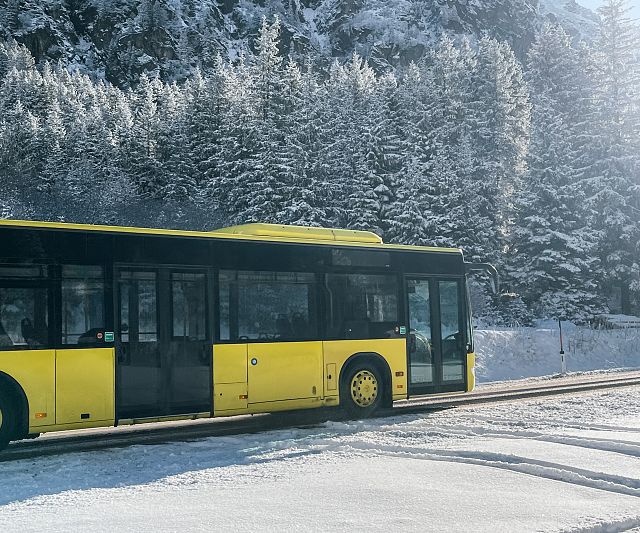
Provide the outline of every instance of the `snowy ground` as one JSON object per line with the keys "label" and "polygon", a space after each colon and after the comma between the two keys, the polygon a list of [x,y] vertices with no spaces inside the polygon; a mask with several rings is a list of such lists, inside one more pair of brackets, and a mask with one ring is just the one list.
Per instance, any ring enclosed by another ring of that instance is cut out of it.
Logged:
{"label": "snowy ground", "polygon": [[314,427],[169,444],[82,453],[0,464],[0,531],[218,531],[345,530],[470,531],[622,531],[640,528],[640,387],[602,393],[453,410],[360,422],[330,422]]}
{"label": "snowy ground", "polygon": [[[143,531],[276,531],[289,530],[330,531],[391,530],[452,532],[485,531],[640,532],[640,386],[614,391],[474,407],[358,422],[329,422],[318,426],[229,437],[216,437],[184,443],[140,446],[0,463],[0,533],[46,531],[138,532]],[[484,382],[553,374],[559,371],[558,332],[550,325],[541,324],[536,328],[476,331],[479,381]],[[565,337],[569,371],[640,367],[640,330],[591,331],[568,327]]]}

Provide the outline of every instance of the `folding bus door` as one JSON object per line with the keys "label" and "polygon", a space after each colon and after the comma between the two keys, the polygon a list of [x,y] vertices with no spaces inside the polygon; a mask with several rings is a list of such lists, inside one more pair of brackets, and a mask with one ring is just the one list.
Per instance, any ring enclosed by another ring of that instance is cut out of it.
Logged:
{"label": "folding bus door", "polygon": [[211,372],[212,344],[210,340],[206,272],[201,270],[163,268],[149,269],[120,268],[117,272],[117,293],[119,316],[117,343],[117,401],[119,418],[139,418],[207,412],[211,411]]}
{"label": "folding bus door", "polygon": [[164,408],[162,367],[158,305],[158,272],[154,270],[121,269],[116,272],[117,302],[118,319],[116,325],[117,393],[117,413],[119,418],[149,417],[163,414]]}
{"label": "folding bus door", "polygon": [[461,279],[409,278],[406,283],[409,329],[407,342],[409,377],[409,393],[420,394],[465,390],[466,386],[465,378],[466,372],[465,305],[463,295],[463,285]]}
{"label": "folding bus door", "polygon": [[207,308],[207,277],[204,271],[168,271],[167,288],[170,294],[170,324],[168,351],[166,361],[166,366],[168,385],[168,407],[170,414],[177,414],[207,412],[211,410],[211,389],[212,383],[211,374],[212,344],[209,340],[209,324]]}

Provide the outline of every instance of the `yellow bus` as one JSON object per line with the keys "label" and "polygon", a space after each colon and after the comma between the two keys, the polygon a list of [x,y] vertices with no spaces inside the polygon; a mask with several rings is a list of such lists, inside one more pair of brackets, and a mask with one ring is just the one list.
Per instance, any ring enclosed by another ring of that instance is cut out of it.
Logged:
{"label": "yellow bus", "polygon": [[250,224],[203,232],[8,220],[0,222],[0,445],[43,432],[178,419],[192,419],[340,405],[353,416],[368,416],[380,407],[412,395],[470,391],[474,386],[474,359],[464,260],[461,250],[384,244],[376,234],[360,231],[260,224]]}

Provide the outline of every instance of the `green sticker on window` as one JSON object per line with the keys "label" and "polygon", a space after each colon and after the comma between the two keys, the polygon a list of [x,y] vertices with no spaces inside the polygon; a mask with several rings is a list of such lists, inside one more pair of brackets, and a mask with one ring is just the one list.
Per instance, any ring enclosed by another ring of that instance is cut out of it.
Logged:
{"label": "green sticker on window", "polygon": [[105,342],[114,342],[114,332],[105,332],[104,337]]}
{"label": "green sticker on window", "polygon": [[400,333],[401,335],[405,335],[406,333],[406,327],[404,326],[400,326]]}

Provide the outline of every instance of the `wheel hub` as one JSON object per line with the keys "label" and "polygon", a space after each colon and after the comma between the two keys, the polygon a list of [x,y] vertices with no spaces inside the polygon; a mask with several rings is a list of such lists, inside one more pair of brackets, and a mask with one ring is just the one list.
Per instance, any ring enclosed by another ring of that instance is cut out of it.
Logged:
{"label": "wheel hub", "polygon": [[351,396],[354,403],[360,407],[367,407],[373,404],[376,400],[378,393],[378,384],[376,376],[371,372],[367,370],[361,370],[355,374],[351,382]]}

